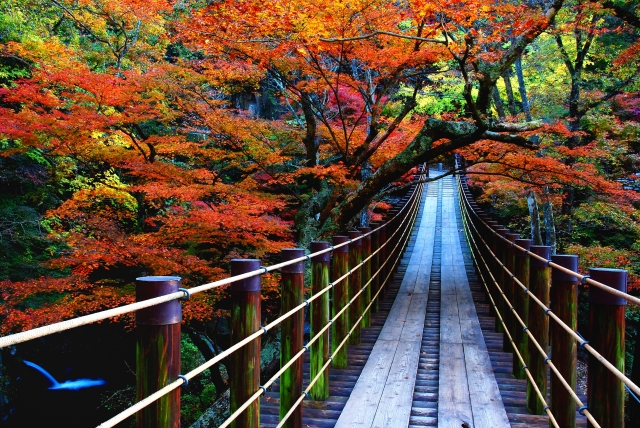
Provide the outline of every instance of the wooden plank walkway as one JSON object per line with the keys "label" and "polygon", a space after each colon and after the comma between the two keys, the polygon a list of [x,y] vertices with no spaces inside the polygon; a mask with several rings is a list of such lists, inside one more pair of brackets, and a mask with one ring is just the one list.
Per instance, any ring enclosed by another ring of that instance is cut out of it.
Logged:
{"label": "wooden plank walkway", "polygon": [[421,215],[421,223],[407,269],[399,290],[398,295],[371,355],[335,427],[399,427],[408,425],[419,358],[426,310],[435,228],[437,197],[425,197]]}
{"label": "wooden plank walkway", "polygon": [[[415,246],[420,229],[421,215],[417,219],[409,242],[399,266],[389,285],[385,290],[385,298],[380,301],[378,312],[371,314],[371,327],[361,329],[361,345],[356,346],[348,345],[348,367],[344,369],[329,368],[330,376],[330,398],[325,401],[304,400],[303,407],[303,427],[327,428],[334,427],[348,400],[351,393],[361,374],[366,362],[370,359],[371,352],[382,330],[386,320],[395,301]],[[279,382],[276,382],[261,399],[261,427],[266,428],[277,427],[279,420]],[[304,356],[304,388],[308,385],[310,375],[309,370],[309,357],[307,352]],[[419,209],[424,210],[424,198]]]}
{"label": "wooden plank walkway", "polygon": [[456,215],[457,199],[455,195],[453,178],[448,178],[443,182],[442,201],[443,209],[442,242],[441,316],[440,353],[441,357],[438,414],[438,427],[509,427],[509,422],[491,366],[490,360],[475,309],[463,259],[458,234],[461,225]]}
{"label": "wooden plank walkway", "polygon": [[[527,414],[524,408],[526,381],[514,379],[510,373],[511,354],[503,353],[501,336],[493,332],[493,319],[488,317],[488,309],[464,238],[453,178],[447,177],[429,184],[425,192],[411,240],[378,313],[372,315],[372,327],[362,331],[362,345],[348,347],[349,367],[343,370],[330,369],[330,384],[331,396],[326,402],[304,401],[303,427],[436,427],[501,427],[548,426],[548,417]],[[261,423],[262,427],[275,427],[278,422],[278,384],[262,398]],[[305,360],[305,376],[308,380],[309,361]],[[585,417],[579,417],[578,426],[585,426]]]}
{"label": "wooden plank walkway", "polygon": [[[442,249],[441,260],[440,355],[447,358],[440,359],[437,422],[440,427],[507,427],[509,423],[491,365],[469,287],[458,235],[459,225],[455,210],[456,205],[452,177],[438,181],[439,197],[427,197],[422,215],[422,223],[408,269],[398,294],[385,325],[359,380],[335,427],[409,427],[422,340],[432,264],[435,234],[440,232]],[[441,202],[441,229],[435,229],[438,198]]]}
{"label": "wooden plank walkway", "polygon": [[[511,427],[532,428],[549,428],[549,419],[547,415],[531,415],[526,408],[526,380],[513,378],[512,369],[513,353],[503,351],[503,333],[495,333],[495,317],[489,315],[489,304],[485,297],[484,287],[479,281],[464,233],[461,229],[459,235],[461,250],[475,306],[490,359],[493,372],[496,379],[509,421]],[[581,428],[587,426],[587,418],[576,412],[576,427]],[[578,393],[581,400],[586,403],[586,396],[582,393]],[[546,399],[549,401],[549,394]]]}

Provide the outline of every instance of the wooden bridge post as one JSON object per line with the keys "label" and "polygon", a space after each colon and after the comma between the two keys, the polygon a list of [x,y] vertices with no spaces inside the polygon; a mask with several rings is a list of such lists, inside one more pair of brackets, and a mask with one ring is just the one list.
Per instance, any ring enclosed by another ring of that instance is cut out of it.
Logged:
{"label": "wooden bridge post", "polygon": [[[312,295],[316,295],[329,285],[329,269],[330,253],[328,252],[311,258],[311,281]],[[311,302],[310,308],[311,328],[311,338],[314,338],[323,327],[328,323],[330,310],[329,305],[329,292],[325,292],[322,296]],[[310,378],[313,379],[318,375],[329,357],[329,332],[327,329],[316,342],[311,345],[310,352]],[[311,389],[310,394],[312,400],[326,400],[329,396],[329,372],[327,367]],[[329,248],[329,242],[315,241],[311,243],[310,250],[312,254]]]}
{"label": "wooden bridge post", "polygon": [[[137,342],[136,347],[136,400],[140,401],[170,383],[178,379],[180,373],[181,313],[181,303],[178,299],[136,311]],[[136,413],[137,427],[142,428],[180,428],[180,389],[178,388]],[[136,278],[136,298],[137,302],[172,293],[177,292],[181,284],[181,278],[173,276],[150,276]]]}
{"label": "wooden bridge post", "polygon": [[490,295],[493,297],[495,293],[493,292],[494,288],[490,280],[488,273],[488,268],[491,262],[487,257],[487,252],[485,247],[480,238],[484,239],[488,244],[490,237],[486,224],[489,219],[487,214],[480,215],[480,220],[476,220],[476,228],[471,232],[475,234],[475,238],[478,248],[479,254],[488,265],[487,267],[479,258],[478,261],[478,268],[481,272],[483,277],[486,282],[486,287],[484,291],[485,296],[485,300],[489,305],[489,316],[495,316],[495,310],[491,302]]}
{"label": "wooden bridge post", "polygon": [[[530,291],[544,304],[548,307],[550,298],[550,269],[547,263],[530,256]],[[549,343],[549,319],[544,310],[536,303],[532,303],[529,308],[528,327],[532,334],[537,340],[543,350],[547,350]],[[547,366],[543,357],[535,346],[529,342],[529,360],[528,369],[544,398],[547,394],[548,379]],[[538,415],[545,414],[544,406],[537,395],[532,384],[528,380],[527,385],[527,408],[531,414]],[[531,252],[548,260],[552,247],[531,245]]]}
{"label": "wooden bridge post", "polygon": [[[504,246],[504,264],[511,274],[504,272],[503,276],[504,280],[504,292],[510,303],[511,307],[515,307],[514,297],[515,295],[515,283],[511,275],[515,275],[515,247],[503,242]],[[510,307],[505,304],[505,323],[512,338],[514,338],[517,321]],[[513,346],[506,332],[503,337],[503,351],[515,353],[513,349]],[[513,244],[518,237],[519,239],[519,234],[512,233],[508,233],[504,236]]]}
{"label": "wooden bridge post", "polygon": [[[550,297],[551,306],[554,313],[573,330],[577,330],[578,301],[577,290],[577,278],[557,269],[553,269]],[[550,322],[550,337],[552,358],[555,366],[572,389],[576,390],[577,366],[577,345],[575,339],[555,322]],[[576,404],[555,373],[551,371],[550,380],[550,406],[556,420],[561,427],[576,428]],[[575,272],[578,270],[578,255],[551,255],[552,262]]]}
{"label": "wooden bridge post", "polygon": [[[590,308],[589,325],[589,339],[590,345],[621,372],[625,374],[625,308],[627,301],[590,284],[589,289],[589,304]],[[588,364],[588,401],[589,411],[602,428],[624,428],[624,406],[625,392],[623,382],[594,357],[590,353]],[[597,281],[623,292],[627,293],[627,270],[596,268],[589,270],[589,274],[593,280]]]}
{"label": "wooden bridge post", "polygon": [[[365,236],[361,239],[362,245],[362,249],[361,260],[364,260],[371,255],[371,234],[367,235],[371,230],[371,227],[359,227],[358,230]],[[363,287],[371,278],[371,258],[361,267],[362,275],[361,281]],[[363,311],[371,303],[372,283],[369,283],[362,295],[362,302],[361,307]],[[365,328],[370,327],[371,321],[371,311],[367,310],[363,315],[361,323],[361,327]]]}
{"label": "wooden bridge post", "polygon": [[[498,280],[496,267],[497,263],[495,259],[492,257],[491,252],[497,256],[496,243],[498,237],[494,234],[494,230],[503,228],[494,220],[487,221],[487,226],[485,232],[485,240],[488,244],[488,248],[485,248],[485,259],[488,265],[488,269],[497,281]],[[501,332],[501,327],[498,326],[499,322],[496,312],[499,307],[500,297],[498,293],[497,288],[489,276],[487,279],[496,307],[490,305],[490,316],[495,317],[495,332]]]}
{"label": "wooden bridge post", "polygon": [[[230,342],[232,346],[259,330],[261,318],[261,276],[258,275],[234,282],[230,285],[231,305],[231,325]],[[236,352],[232,353],[229,357],[230,361],[229,380],[230,388],[230,412],[233,413],[240,408],[245,401],[258,390],[260,383],[260,361],[261,339],[259,336]],[[260,400],[255,400],[242,414],[231,423],[231,428],[258,428],[260,424]],[[234,276],[260,269],[260,260],[254,259],[232,259],[231,264],[231,274]]]}
{"label": "wooden bridge post", "polygon": [[384,298],[385,294],[386,278],[389,267],[389,263],[384,264],[388,257],[389,251],[389,244],[387,241],[387,225],[383,223],[380,228],[378,235],[378,244],[380,248],[378,259],[378,266],[382,267],[378,276],[378,288],[380,291],[378,302],[378,305]]}
{"label": "wooden bridge post", "polygon": [[[495,235],[496,247],[495,253],[498,259],[496,261],[494,275],[500,288],[505,295],[506,283],[506,277],[505,272],[502,266],[505,262],[507,249],[506,244],[503,240],[496,236]],[[506,324],[508,319],[507,314],[508,309],[503,297],[499,292],[496,296],[496,306]],[[509,349],[506,338],[505,330],[503,324],[496,318],[495,332],[503,333],[503,349]],[[505,237],[509,231],[505,228],[499,228],[494,231],[501,237]]]}
{"label": "wooden bridge post", "polygon": [[398,249],[396,247],[400,234],[399,233],[393,234],[398,228],[401,220],[400,216],[396,216],[399,210],[395,208],[389,211],[389,217],[396,217],[390,221],[389,227],[387,230],[389,231],[388,235],[393,235],[393,237],[389,238],[389,248],[387,252],[387,256],[389,260],[387,264],[387,268],[386,272],[389,277],[385,287],[389,288],[390,285],[395,272],[394,260],[396,259]]}
{"label": "wooden bridge post", "polygon": [[[362,239],[354,240],[362,236],[361,231],[349,231],[349,238],[353,240],[349,245],[349,265],[352,272],[348,279],[349,301],[362,289],[362,266],[358,268],[355,267],[362,262]],[[348,329],[351,333],[348,343],[351,345],[359,345],[361,342],[361,324],[358,320],[362,312],[362,294],[351,303],[349,310],[349,318]]]}
{"label": "wooden bridge post", "polygon": [[[304,302],[304,261],[300,261],[281,268],[281,312],[286,313]],[[304,309],[300,309],[296,313],[281,322],[281,340],[280,367],[285,365],[303,348],[304,332]],[[282,373],[280,380],[280,420],[286,415],[302,393],[303,387],[303,360],[299,357],[289,368]],[[287,428],[302,428],[302,406],[298,405],[283,426]],[[282,249],[282,262],[304,257],[305,253],[304,249]]]}
{"label": "wooden bridge post", "polygon": [[[379,249],[380,242],[379,241],[379,231],[374,230],[380,226],[380,223],[376,222],[371,222],[370,227],[373,231],[371,235],[371,251],[372,253]],[[374,275],[378,270],[380,265],[379,262],[379,257],[380,251],[371,257],[370,270],[370,275]],[[380,274],[373,276],[373,278],[370,286],[371,288],[371,296],[374,297],[379,289],[380,278]],[[375,297],[373,304],[371,308],[371,312],[377,312],[379,309],[379,299]]]}
{"label": "wooden bridge post", "polygon": [[[516,250],[515,267],[515,274],[517,279],[527,288],[529,288],[530,263],[528,254],[522,251]],[[529,309],[529,295],[521,290],[520,286],[514,284],[514,306],[516,311],[524,322],[528,325]],[[529,364],[528,345],[528,335],[517,323],[514,333],[514,345],[518,350],[526,364]],[[513,358],[513,373],[515,378],[520,379],[527,379],[526,372],[522,369],[522,364],[514,351]],[[533,241],[529,239],[516,239],[515,244],[529,250]]]}
{"label": "wooden bridge post", "polygon": [[[348,334],[349,316],[349,311],[348,309],[332,323],[331,341],[332,347],[332,366],[335,368],[347,368],[347,350],[345,345],[339,350],[336,349]],[[346,274],[349,270],[349,244],[336,248],[333,250],[332,273],[332,282]],[[332,318],[346,306],[349,300],[348,287],[348,277],[333,286],[333,291]],[[346,236],[333,236],[333,246],[347,242],[350,239]]]}

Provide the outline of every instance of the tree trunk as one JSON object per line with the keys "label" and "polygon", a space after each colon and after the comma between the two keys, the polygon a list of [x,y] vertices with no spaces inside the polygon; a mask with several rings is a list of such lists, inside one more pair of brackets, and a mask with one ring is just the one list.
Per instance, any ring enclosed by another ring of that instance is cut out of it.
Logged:
{"label": "tree trunk", "polygon": [[531,237],[534,245],[543,245],[540,229],[539,213],[536,195],[534,191],[529,191],[527,194],[527,201],[529,209],[530,217],[531,233]]}
{"label": "tree trunk", "polygon": [[[184,328],[194,344],[202,354],[205,360],[209,360],[215,357],[217,354],[211,342],[202,334],[190,328]],[[228,387],[228,386],[222,377],[220,370],[220,363],[217,363],[210,368],[210,379],[216,389],[216,397],[219,397]]]}
{"label": "tree trunk", "polygon": [[522,104],[522,109],[525,115],[527,121],[531,121],[532,119],[531,113],[524,80],[522,66],[521,58],[518,58],[515,62],[515,66],[516,72]]}
{"label": "tree trunk", "polygon": [[306,133],[303,142],[305,146],[307,154],[307,167],[314,167],[317,163],[318,140],[317,135],[317,122],[310,103],[308,101],[304,95],[301,99],[301,103],[306,125]]}
{"label": "tree trunk", "polygon": [[504,103],[502,99],[499,91],[497,87],[495,85],[492,90],[492,97],[499,119],[503,119],[505,118],[505,114]]}
{"label": "tree trunk", "polygon": [[515,101],[513,93],[513,89],[511,83],[512,70],[509,67],[502,75],[503,80],[505,85],[505,90],[506,92],[508,109],[511,116],[516,116],[517,112]]}
{"label": "tree trunk", "polygon": [[551,247],[551,254],[554,255],[556,254],[556,236],[555,221],[553,213],[553,207],[548,193],[548,189],[545,189],[545,194],[547,199],[543,206],[543,213],[545,225],[545,245]]}

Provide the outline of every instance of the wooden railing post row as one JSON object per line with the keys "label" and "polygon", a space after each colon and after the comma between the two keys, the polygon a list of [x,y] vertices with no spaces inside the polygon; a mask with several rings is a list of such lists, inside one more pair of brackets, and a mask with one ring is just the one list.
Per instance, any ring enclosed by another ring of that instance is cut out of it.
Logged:
{"label": "wooden railing post row", "polygon": [[[493,230],[503,228],[494,220],[490,220],[486,223],[485,234],[485,240],[489,247],[484,247],[485,255],[485,260],[487,263],[489,270],[497,282],[498,279],[497,274],[498,273],[496,268],[497,264],[496,260],[493,258],[492,253],[497,256],[496,243],[497,237]],[[495,317],[495,324],[494,328],[496,332],[501,332],[501,326],[498,326],[499,322],[496,312],[499,307],[500,296],[496,286],[489,276],[487,277],[496,307],[490,306],[490,316]]]}
{"label": "wooden railing post row", "polygon": [[[358,230],[365,236],[361,239],[362,247],[361,260],[364,260],[371,255],[371,234],[367,235],[372,229],[369,227],[359,227]],[[363,287],[371,278],[371,259],[366,262],[361,269],[362,274],[361,277],[361,282]],[[370,303],[371,301],[372,284],[369,284],[366,288],[361,297],[361,307],[363,311]],[[361,327],[365,328],[370,327],[370,319],[371,311],[367,310],[363,315],[361,322]]]}
{"label": "wooden railing post row", "polygon": [[[328,252],[311,258],[311,281],[312,295],[316,295],[329,285],[329,271],[330,253]],[[326,291],[322,296],[311,302],[310,309],[311,328],[310,337],[314,338],[323,327],[328,323],[330,311],[329,297],[330,293]],[[310,346],[310,378],[313,379],[319,374],[329,357],[329,330],[323,332],[320,338]],[[329,396],[329,372],[327,367],[323,372],[311,389],[310,394],[312,400],[326,400]],[[310,246],[311,253],[315,253],[326,249],[330,246],[328,242],[320,241],[313,241]]]}
{"label": "wooden railing post row", "polygon": [[[483,213],[481,209],[474,202],[474,205],[469,204],[467,209],[475,211],[478,215],[477,217],[472,214],[468,215],[469,223],[474,226],[469,226],[469,232],[472,236],[477,246],[470,246],[472,251],[476,252],[475,265],[476,269],[478,272],[480,281],[484,281],[487,288],[483,287],[484,301],[489,304],[490,314],[495,312],[489,296],[490,290],[493,290],[489,275],[486,267],[482,260],[489,262],[482,241],[483,238],[487,242],[488,237],[485,231],[485,226],[482,221],[482,220],[486,223],[489,219],[487,215]],[[468,200],[472,201],[471,196],[468,196]]]}
{"label": "wooden railing post row", "polygon": [[[358,268],[355,267],[362,262],[362,239],[355,240],[363,235],[360,231],[349,231],[348,234],[350,239],[354,240],[349,244],[349,265],[352,272],[348,279],[349,301],[362,289],[362,266]],[[362,294],[351,303],[349,310],[349,316],[348,331],[351,332],[348,344],[353,345],[359,345],[361,341],[361,324],[358,320],[362,312]]]}
{"label": "wooden railing post row", "polygon": [[[233,282],[230,286],[231,306],[231,323],[230,342],[232,346],[259,330],[261,319],[261,276],[257,275],[252,277]],[[248,399],[257,391],[260,385],[260,361],[261,337],[258,337],[230,355],[229,383],[230,387],[230,411],[232,415]],[[254,400],[231,424],[231,428],[258,428],[260,424],[260,400]],[[231,274],[234,276],[260,269],[260,260],[254,259],[232,259],[231,264]]]}
{"label": "wooden railing post row", "polygon": [[380,249],[378,260],[378,266],[382,267],[378,276],[378,290],[380,290],[378,301],[378,305],[384,298],[385,294],[386,278],[389,267],[389,263],[384,264],[388,258],[389,252],[389,244],[387,241],[387,224],[385,224],[384,218],[382,224],[378,233],[378,242]]}
{"label": "wooden railing post row", "polygon": [[[506,285],[506,276],[502,264],[505,264],[507,248],[505,242],[499,237],[505,237],[509,230],[500,226],[495,231],[499,236],[494,236],[496,244],[495,245],[495,254],[497,258],[495,265],[494,277],[496,278],[497,282],[503,293],[505,293]],[[507,313],[508,309],[503,297],[498,293],[496,301],[497,307],[506,325],[508,318]],[[503,350],[509,350],[508,341],[503,324],[496,318],[496,332],[503,333]]]}
{"label": "wooden railing post row", "polygon": [[[375,230],[381,225],[377,222],[371,222],[370,227],[373,231],[371,235],[371,253],[373,253],[378,249],[380,244],[379,239],[379,231]],[[380,252],[378,252],[371,257],[370,270],[370,275],[374,275],[379,268]],[[375,296],[379,289],[380,274],[373,277],[370,287],[371,287],[371,297]],[[375,298],[371,308],[371,312],[378,312],[379,308],[379,298]]]}
{"label": "wooden railing post row", "polygon": [[476,220],[476,227],[471,231],[475,236],[478,253],[487,264],[480,261],[478,257],[478,268],[482,273],[486,286],[484,291],[485,295],[485,300],[489,305],[489,315],[495,317],[495,309],[491,303],[490,294],[495,300],[495,288],[488,274],[491,264],[491,260],[488,256],[488,251],[482,241],[489,243],[492,238],[489,231],[490,230],[486,224],[490,220],[488,215],[482,214],[479,220]]}
{"label": "wooden railing post row", "polygon": [[[589,289],[589,344],[617,369],[625,374],[625,308],[627,301],[590,284]],[[624,406],[625,392],[623,382],[594,357],[590,353],[588,364],[588,375],[587,386],[589,411],[602,428],[624,428]],[[622,292],[627,292],[627,270],[617,269],[591,268],[589,272],[590,278]],[[588,427],[592,426],[589,422]]]}
{"label": "wooden railing post row", "polygon": [[[505,266],[511,273],[511,275],[515,275],[515,248],[507,243],[504,243],[505,247],[504,248]],[[504,290],[505,294],[512,306],[511,307],[515,307],[514,297],[515,295],[515,283],[512,276],[504,272]],[[513,339],[514,336],[517,322],[512,310],[508,307],[506,307],[505,316],[505,323]],[[515,353],[513,349],[513,345],[505,333],[503,343],[503,350],[506,352],[511,352]],[[512,233],[508,233],[504,236],[512,243],[519,238],[519,234]]]}
{"label": "wooden railing post row", "polygon": [[[557,269],[552,269],[552,278],[550,296],[550,302],[553,313],[569,326],[572,330],[577,331],[578,325],[578,310],[577,278]],[[556,322],[550,322],[550,334],[551,352],[554,364],[564,379],[575,392],[577,375],[577,345],[575,339],[571,336]],[[556,420],[561,427],[576,428],[576,405],[573,399],[554,372],[550,374],[550,406]],[[551,261],[576,273],[578,269],[578,255],[551,255]]]}
{"label": "wooden railing post row", "polygon": [[[516,250],[515,261],[515,274],[517,279],[527,288],[529,288],[530,274],[530,262],[528,254],[524,251]],[[528,326],[529,308],[529,295],[522,290],[520,286],[514,284],[514,306],[516,311],[525,324]],[[514,345],[517,349],[525,362],[525,366],[529,364],[528,343],[528,336],[519,323],[516,323],[514,333]],[[527,379],[526,374],[516,353],[514,351],[513,358],[513,373],[515,378],[520,379]],[[527,250],[531,248],[532,240],[528,239],[516,239],[515,244]]]}
{"label": "wooden railing post row", "polygon": [[[300,261],[281,268],[281,312],[286,313],[304,302],[304,261]],[[281,339],[280,368],[288,363],[303,347],[304,333],[304,309],[299,309],[298,311],[281,322]],[[286,415],[302,393],[303,387],[303,358],[298,358],[291,366],[283,372],[280,378],[280,420]],[[287,428],[302,428],[302,406],[298,405],[283,426]],[[282,249],[282,262],[286,262],[297,258],[304,257],[305,253],[304,249]]]}
{"label": "wooden railing post row", "polygon": [[395,261],[398,249],[396,246],[400,236],[399,232],[394,234],[398,229],[401,221],[400,216],[397,216],[399,210],[395,208],[389,211],[389,217],[394,219],[389,222],[390,228],[387,228],[388,232],[388,236],[392,236],[389,240],[387,255],[388,260],[386,273],[389,277],[384,287],[389,288],[391,282],[395,272],[396,268],[394,261]]}
{"label": "wooden railing post row", "polygon": [[[136,311],[136,328],[137,332],[136,355],[136,400],[140,401],[170,383],[178,379],[180,368],[181,321],[182,317],[181,304],[179,300],[171,301]],[[141,428],[180,428],[180,391],[178,387],[143,409],[136,414],[137,426]],[[149,276],[136,279],[136,302],[177,292],[181,284],[181,278],[173,276]]]}
{"label": "wooden railing post row", "polygon": [[[534,257],[530,257],[530,292],[548,307],[550,298],[550,269],[547,263],[539,260]],[[549,340],[549,317],[537,303],[530,302],[528,321],[527,326],[545,352],[548,350]],[[528,342],[529,350],[529,361],[528,368],[543,397],[547,397],[548,375],[547,366],[543,357],[533,343]],[[539,415],[545,413],[543,404],[536,393],[530,381],[527,381],[527,408],[531,414]],[[532,245],[530,251],[548,261],[552,247]]]}
{"label": "wooden railing post row", "polygon": [[[349,311],[347,308],[332,324],[331,338],[332,354],[332,366],[335,368],[347,368],[347,350],[345,345],[340,350],[336,351],[338,347],[348,334],[349,316]],[[344,275],[349,271],[349,244],[335,248],[333,252],[331,273],[333,282]],[[332,318],[346,306],[349,300],[348,287],[348,277],[333,286],[332,307]],[[350,239],[346,236],[334,236],[332,240],[334,246],[347,242]]]}

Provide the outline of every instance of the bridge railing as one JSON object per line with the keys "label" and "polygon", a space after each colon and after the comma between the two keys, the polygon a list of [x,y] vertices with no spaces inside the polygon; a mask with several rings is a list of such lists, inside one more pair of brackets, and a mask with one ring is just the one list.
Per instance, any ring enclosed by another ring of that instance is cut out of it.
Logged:
{"label": "bridge railing", "polygon": [[[496,315],[496,332],[503,332],[504,351],[513,353],[513,376],[522,379],[527,378],[527,409],[533,414],[548,414],[551,425],[558,427],[576,427],[576,410],[587,418],[591,427],[624,427],[624,411],[625,389],[640,397],[640,388],[625,375],[625,305],[629,302],[640,305],[640,299],[627,293],[627,270],[592,268],[587,276],[578,273],[578,255],[550,255],[550,247],[531,245],[531,240],[520,238],[490,219],[473,200],[464,175],[457,175],[458,191],[464,230],[476,268],[491,306],[491,313]],[[589,285],[589,342],[577,330],[578,284]],[[577,364],[577,347],[589,352],[588,371],[587,406],[581,401],[576,392]],[[546,401],[548,387],[547,366],[551,372],[550,402]],[[462,169],[458,158],[456,168]]]}
{"label": "bridge railing", "polygon": [[[370,326],[370,312],[378,310],[378,305],[408,243],[421,200],[424,182],[412,186],[397,208],[392,209],[384,223],[375,223],[343,236],[334,236],[332,242],[312,242],[310,255],[300,248],[283,250],[281,263],[266,267],[254,259],[236,259],[231,262],[231,277],[187,289],[181,288],[180,277],[143,277],[136,280],[136,303],[68,320],[0,338],[1,348],[135,311],[139,336],[137,346],[137,403],[99,426],[111,427],[136,414],[139,426],[153,427],[178,426],[180,415],[179,387],[229,356],[231,366],[229,373],[231,415],[220,427],[259,427],[259,399],[276,380],[280,377],[280,426],[302,426],[302,401],[309,396],[317,400],[325,400],[329,394],[328,366],[347,367],[346,344],[357,345],[360,341],[360,328]],[[228,285],[231,297],[231,347],[186,374],[180,374],[180,338],[181,302],[192,295]],[[260,275],[277,270],[281,270],[282,315],[266,325],[261,325],[260,300]],[[281,368],[265,384],[260,385],[260,337],[278,326],[281,330]],[[302,357],[309,350],[311,361],[311,378],[308,387],[303,390]],[[304,299],[304,264],[309,261],[311,265],[311,297]],[[303,346],[304,310],[308,305],[310,310],[311,339]],[[419,181],[425,178],[425,166],[421,166],[415,178]],[[332,277],[329,282],[329,254],[333,252]],[[329,353],[329,330],[331,330],[331,353]],[[333,302],[330,306],[330,291]]]}

